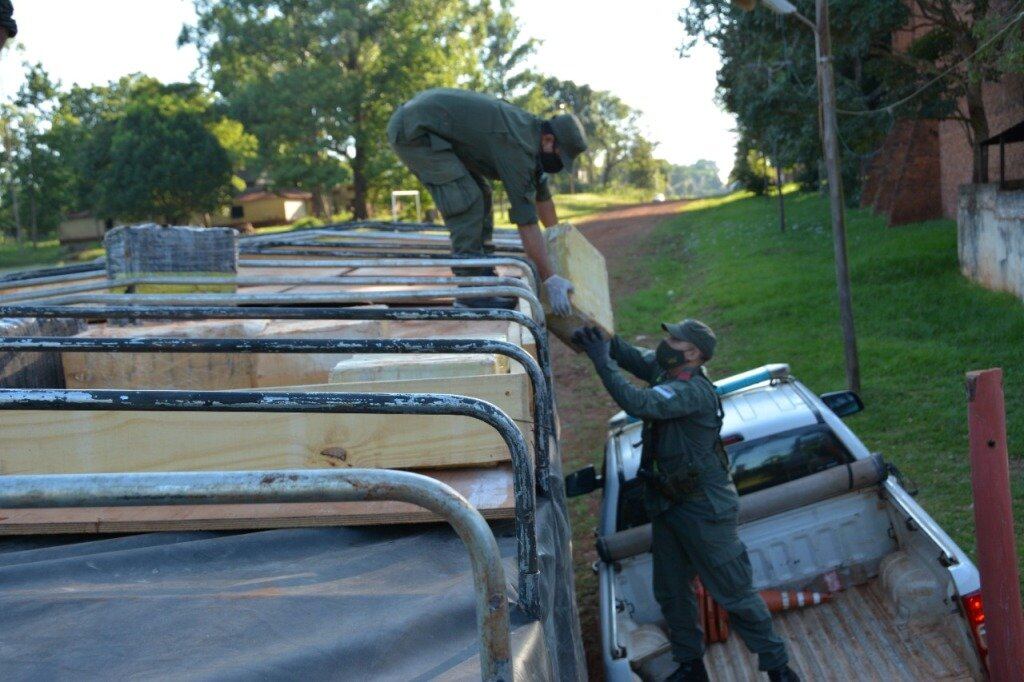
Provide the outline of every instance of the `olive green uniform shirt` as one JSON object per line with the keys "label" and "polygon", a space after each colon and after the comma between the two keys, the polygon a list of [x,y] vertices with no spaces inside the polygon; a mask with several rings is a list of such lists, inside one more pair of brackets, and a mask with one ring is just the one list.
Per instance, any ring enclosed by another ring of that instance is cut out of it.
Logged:
{"label": "olive green uniform shirt", "polygon": [[[535,201],[548,201],[551,197],[547,177],[540,168],[538,162],[542,120],[528,112],[489,95],[457,89],[439,88],[423,91],[401,107],[401,131],[407,141],[426,137],[434,150],[451,149],[470,173],[504,183],[510,204],[509,219],[517,225],[538,223]],[[439,162],[434,174],[427,168],[412,169],[426,182],[439,185],[457,179],[443,174],[453,172]]]}
{"label": "olive green uniform shirt", "polygon": [[[719,402],[714,386],[701,369],[689,378],[674,378],[666,374],[657,362],[653,351],[632,346],[616,336],[611,341],[610,354],[613,361],[598,369],[603,384],[617,404],[629,415],[654,425],[658,432],[655,449],[655,464],[658,472],[668,474],[679,471],[696,472],[699,494],[706,496],[716,514],[725,514],[738,509],[738,496],[728,471],[715,449],[721,425]],[[670,507],[674,503],[647,486],[647,507],[652,516]],[[651,388],[637,388],[623,377],[615,363],[649,384]]]}

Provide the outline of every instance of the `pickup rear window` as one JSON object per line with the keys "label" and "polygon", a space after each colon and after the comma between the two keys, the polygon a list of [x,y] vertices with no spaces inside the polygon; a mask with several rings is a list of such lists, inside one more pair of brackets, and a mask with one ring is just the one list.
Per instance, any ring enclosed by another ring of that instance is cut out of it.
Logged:
{"label": "pickup rear window", "polygon": [[750,441],[746,441],[727,446],[734,481],[740,495],[753,492],[801,478],[829,468],[853,462],[853,458],[827,425],[816,424]]}

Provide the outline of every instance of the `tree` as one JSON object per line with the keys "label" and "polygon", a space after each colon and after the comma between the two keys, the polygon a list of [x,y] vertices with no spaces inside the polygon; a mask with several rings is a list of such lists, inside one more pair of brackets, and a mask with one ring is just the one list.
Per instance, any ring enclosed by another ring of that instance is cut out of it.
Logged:
{"label": "tree", "polygon": [[[910,0],[913,28],[919,36],[906,51],[895,55],[901,64],[913,70],[913,77],[901,83],[903,92],[932,83],[924,92],[901,107],[900,112],[909,116],[946,118],[960,122],[973,151],[973,178],[975,182],[987,182],[988,164],[986,149],[979,144],[991,135],[983,92],[983,82],[998,80],[1004,73],[1021,73],[1024,69],[1024,39],[1019,29],[1009,30],[1011,3],[992,0]],[[1014,4],[1013,13],[1020,10],[1020,4]]]}
{"label": "tree", "polygon": [[0,134],[4,147],[4,182],[10,202],[8,220],[14,225],[16,238],[19,242],[24,241],[26,223],[31,241],[36,242],[41,231],[55,228],[60,221],[62,202],[67,183],[60,161],[48,140],[47,121],[55,104],[59,84],[54,83],[41,64],[25,64],[26,80],[13,100],[0,108]]}
{"label": "tree", "polygon": [[[815,168],[821,155],[814,39],[813,33],[790,19],[765,11],[743,12],[727,0],[692,0],[680,17],[689,36],[682,48],[684,53],[698,39],[704,39],[718,49],[723,63],[718,73],[718,96],[725,109],[736,115],[741,141],[740,163],[746,163],[747,150],[755,149],[771,156],[774,164]],[[893,57],[891,43],[892,32],[904,24],[908,13],[901,0],[879,0],[872,2],[832,3],[831,18],[832,43],[838,105],[846,111],[868,110],[890,101],[895,89],[909,77],[909,70]],[[849,201],[856,201],[861,162],[880,145],[892,124],[888,116],[847,116],[840,119],[840,136],[846,147],[843,172]],[[794,3],[805,13],[814,14],[813,0],[798,0]]]}
{"label": "tree", "polygon": [[459,79],[475,72],[480,30],[473,30],[479,8],[464,0],[195,0],[197,25],[184,28],[180,42],[196,44],[205,70],[215,90],[225,98],[231,112],[259,137],[265,170],[278,182],[286,179],[315,193],[322,213],[328,210],[327,194],[342,176],[342,165],[350,171],[354,189],[353,216],[367,218],[370,195],[386,190],[378,181],[394,172],[397,162],[385,143],[385,126],[394,109],[414,92],[430,87],[455,85]]}
{"label": "tree", "polygon": [[568,111],[576,114],[582,122],[589,144],[588,150],[577,163],[586,168],[591,179],[597,177],[596,168],[601,167],[600,182],[601,186],[609,186],[617,169],[627,157],[635,140],[639,135],[637,124],[640,112],[630,107],[610,92],[596,90],[585,84],[579,85],[572,81],[565,81],[549,77],[540,84],[551,107],[545,114],[551,115]]}
{"label": "tree", "polygon": [[225,116],[204,87],[195,83],[164,84],[148,76],[132,75],[103,86],[75,87],[59,96],[46,137],[47,145],[55,151],[65,175],[64,212],[87,210],[105,218],[182,221],[197,213],[211,212],[220,207],[241,183],[239,177],[255,156],[257,142],[239,123]]}
{"label": "tree", "polygon": [[627,159],[624,163],[626,183],[634,187],[654,191],[660,191],[665,188],[666,180],[663,164],[660,160],[654,159],[654,151],[656,146],[641,135],[636,135],[630,143]]}
{"label": "tree", "polygon": [[535,93],[542,91],[536,87],[540,77],[525,66],[526,61],[535,53],[538,41],[531,38],[521,39],[521,30],[518,20],[512,12],[513,0],[499,0],[497,7],[490,3],[483,3],[481,10],[480,27],[483,33],[479,53],[479,72],[473,88],[478,91],[490,93],[506,101],[528,109],[536,103]]}
{"label": "tree", "polygon": [[95,209],[101,215],[117,216],[131,220],[146,220],[158,217],[169,223],[185,223],[193,213],[213,212],[230,198],[232,173],[231,158],[197,113],[183,110],[168,112],[150,102],[134,104],[123,117],[109,123],[96,135],[91,152],[101,164],[97,169]]}
{"label": "tree", "polygon": [[719,174],[719,170],[715,161],[705,160],[700,160],[689,166],[675,165],[670,165],[666,171],[667,177],[667,191],[670,195],[678,197],[698,197],[716,194],[724,190]]}

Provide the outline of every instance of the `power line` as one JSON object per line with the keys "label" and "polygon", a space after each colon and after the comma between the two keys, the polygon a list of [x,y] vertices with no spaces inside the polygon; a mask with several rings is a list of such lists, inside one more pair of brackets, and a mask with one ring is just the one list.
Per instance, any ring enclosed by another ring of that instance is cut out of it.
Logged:
{"label": "power line", "polygon": [[837,108],[837,113],[848,115],[868,115],[885,112],[891,115],[893,110],[919,96],[933,85],[947,76],[955,70],[971,60],[1024,18],[1024,11],[1020,11],[1008,24],[998,31],[981,45],[971,54],[948,68],[930,80],[924,85],[909,95],[885,106],[867,110],[856,111]]}

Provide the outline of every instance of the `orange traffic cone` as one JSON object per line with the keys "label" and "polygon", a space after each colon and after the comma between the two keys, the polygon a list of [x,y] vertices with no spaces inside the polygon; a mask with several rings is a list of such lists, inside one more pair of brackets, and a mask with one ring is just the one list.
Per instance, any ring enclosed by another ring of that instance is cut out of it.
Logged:
{"label": "orange traffic cone", "polygon": [[770,612],[775,613],[801,608],[807,606],[818,605],[832,600],[832,593],[826,593],[795,591],[763,590],[759,594],[765,602]]}
{"label": "orange traffic cone", "polygon": [[727,612],[716,602],[706,590],[699,579],[694,579],[694,586],[698,612],[699,623],[703,631],[706,644],[725,641],[728,637],[729,632]]}

